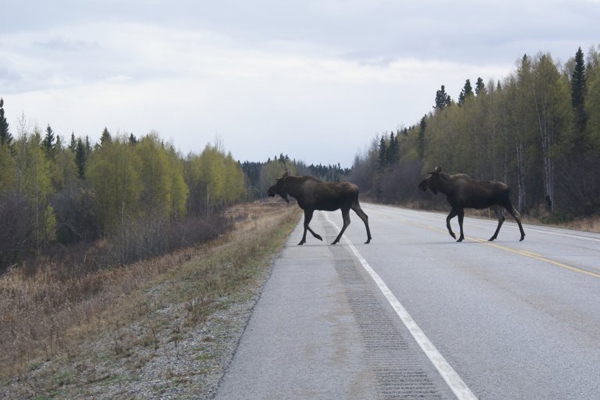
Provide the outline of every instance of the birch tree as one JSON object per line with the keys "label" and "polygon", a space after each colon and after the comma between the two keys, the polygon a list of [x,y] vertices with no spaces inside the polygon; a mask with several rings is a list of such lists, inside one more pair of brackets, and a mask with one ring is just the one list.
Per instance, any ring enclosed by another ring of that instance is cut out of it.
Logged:
{"label": "birch tree", "polygon": [[53,241],[55,237],[56,222],[53,209],[48,202],[48,198],[53,192],[51,181],[49,161],[45,158],[41,145],[42,141],[39,129],[36,127],[31,135],[26,131],[21,132],[16,143],[15,172],[15,189],[17,194],[26,200],[31,211],[29,221],[32,227],[33,237],[32,245],[39,251],[41,247]]}
{"label": "birch tree", "polygon": [[118,138],[114,140],[107,140],[98,148],[91,153],[88,163],[87,179],[92,189],[98,205],[98,211],[103,229],[105,234],[128,222],[138,216],[140,211],[139,202],[142,186],[139,174],[140,168],[140,161],[133,148],[127,144],[126,139]]}
{"label": "birch tree", "polygon": [[168,164],[168,158],[164,147],[156,133],[152,133],[143,137],[137,143],[128,139],[127,145],[134,148],[140,163],[139,177],[141,186],[140,203],[144,213],[151,215],[158,213],[164,216],[169,216],[172,210],[171,193],[171,177]]}
{"label": "birch tree", "polygon": [[547,207],[551,212],[554,208],[555,194],[555,166],[556,158],[555,153],[559,135],[566,125],[568,106],[568,92],[554,63],[549,54],[543,54],[536,58],[532,71],[533,82],[531,88],[533,101],[537,118],[543,167],[544,199]]}

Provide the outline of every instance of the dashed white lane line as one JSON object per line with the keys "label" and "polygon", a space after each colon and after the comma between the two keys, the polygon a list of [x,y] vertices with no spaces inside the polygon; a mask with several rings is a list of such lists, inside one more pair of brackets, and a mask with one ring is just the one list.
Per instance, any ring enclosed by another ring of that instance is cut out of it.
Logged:
{"label": "dashed white lane line", "polygon": [[[351,241],[344,236],[344,240],[352,251],[361,264],[377,285],[398,316],[410,332],[413,337],[459,400],[476,400],[477,398],[468,387],[456,372],[427,337],[382,279],[372,268],[351,242]],[[332,221],[328,218],[327,213],[323,213],[327,221],[335,227],[339,233],[340,228]]]}

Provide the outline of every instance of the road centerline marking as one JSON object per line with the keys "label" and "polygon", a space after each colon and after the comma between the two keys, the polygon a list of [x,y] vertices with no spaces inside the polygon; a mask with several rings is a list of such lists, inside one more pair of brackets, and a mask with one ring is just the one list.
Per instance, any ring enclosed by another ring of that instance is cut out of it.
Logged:
{"label": "road centerline marking", "polygon": [[[404,307],[377,273],[372,268],[365,259],[358,251],[351,241],[344,236],[344,240],[367,273],[369,274],[392,307],[400,319],[409,331],[417,343],[432,363],[438,372],[459,400],[476,400],[477,398],[447,361],[428,338]],[[328,218],[327,213],[322,213],[327,221],[331,224],[339,231],[340,229],[335,223]]]}
{"label": "road centerline marking", "polygon": [[546,262],[559,267],[579,273],[583,274],[597,278],[600,278],[600,274],[589,271],[576,267],[556,261],[535,253],[529,251],[523,250],[518,250],[507,247],[493,243],[488,242],[484,242],[484,244],[506,251],[510,252],[527,257],[539,260],[539,261]]}

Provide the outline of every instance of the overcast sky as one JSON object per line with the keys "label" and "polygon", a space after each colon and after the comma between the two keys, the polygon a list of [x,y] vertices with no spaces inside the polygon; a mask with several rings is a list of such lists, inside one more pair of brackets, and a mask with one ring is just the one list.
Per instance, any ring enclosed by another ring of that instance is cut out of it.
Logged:
{"label": "overcast sky", "polygon": [[376,135],[415,124],[433,108],[435,93],[442,84],[453,99],[457,99],[466,79],[501,80],[516,70],[516,61],[526,54],[533,56],[540,52],[549,52],[555,61],[566,62],[581,47],[584,52],[600,44],[600,0],[505,0],[499,1],[387,0],[167,0],[6,0],[0,6],[0,94],[13,137],[18,135],[19,120],[23,114],[30,125],[44,130],[48,124],[64,138],[89,135],[95,143],[106,126],[113,135],[132,133],[139,137],[154,131],[184,154],[201,153],[206,144],[218,140],[237,160],[262,161],[281,153],[310,164],[338,164],[350,168],[356,153],[363,152]]}

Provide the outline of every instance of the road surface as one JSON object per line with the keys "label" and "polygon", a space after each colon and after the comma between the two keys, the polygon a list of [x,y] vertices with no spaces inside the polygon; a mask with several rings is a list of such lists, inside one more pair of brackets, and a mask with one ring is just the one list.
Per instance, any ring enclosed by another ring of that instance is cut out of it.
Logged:
{"label": "road surface", "polygon": [[[275,265],[217,393],[216,399],[507,399],[600,399],[600,234],[525,225],[526,239],[520,243],[517,225],[508,217],[496,241],[486,242],[495,230],[496,220],[464,218],[465,241],[457,244],[445,230],[445,215],[367,204],[362,207],[369,216],[373,240],[367,246],[364,225],[355,214],[341,242],[330,246],[341,226],[341,212],[316,212],[310,227],[324,236],[325,243],[308,236],[306,245],[297,246],[303,232],[299,223]],[[459,231],[454,219],[453,230]]]}

